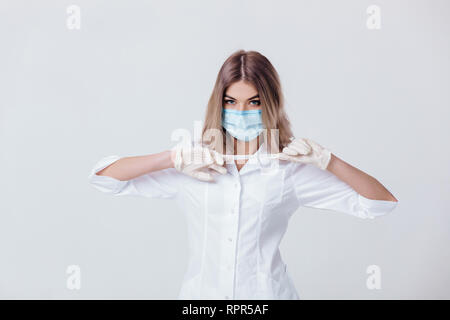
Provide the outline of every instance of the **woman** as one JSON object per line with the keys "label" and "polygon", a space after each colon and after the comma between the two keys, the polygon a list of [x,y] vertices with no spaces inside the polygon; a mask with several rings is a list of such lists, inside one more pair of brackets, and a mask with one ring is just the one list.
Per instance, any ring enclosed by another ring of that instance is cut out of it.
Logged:
{"label": "woman", "polygon": [[374,218],[392,211],[397,203],[395,197],[377,180],[340,159],[327,149],[309,139],[294,138],[285,111],[279,76],[269,61],[258,52],[239,50],[229,57],[220,70],[208,106],[200,144],[194,148],[188,144],[178,146],[170,150],[148,155],[128,157],[110,156],[102,159],[94,166],[89,177],[91,183],[101,191],[116,195],[137,195],[152,198],[173,198],[186,214],[188,230],[189,262],[178,299],[300,299],[279,250],[279,245],[286,230],[290,216],[301,206],[332,210],[363,218]]}

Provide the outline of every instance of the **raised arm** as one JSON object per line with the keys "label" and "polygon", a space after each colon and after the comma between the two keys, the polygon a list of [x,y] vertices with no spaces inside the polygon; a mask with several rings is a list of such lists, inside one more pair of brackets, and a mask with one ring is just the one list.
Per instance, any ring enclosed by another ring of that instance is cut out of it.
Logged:
{"label": "raised arm", "polygon": [[309,139],[300,138],[292,141],[280,154],[280,159],[294,162],[293,170],[290,174],[300,205],[316,208],[333,210],[346,213],[363,218],[372,218],[389,213],[397,206],[398,201],[383,185],[374,178],[338,158],[327,149]]}
{"label": "raised arm", "polygon": [[103,176],[108,176],[123,181],[131,180],[144,174],[169,168],[173,168],[174,164],[171,158],[171,150],[163,151],[163,152],[140,156],[123,157],[96,173],[96,175]]}
{"label": "raised arm", "polygon": [[105,193],[117,195],[132,195],[143,196],[151,198],[172,198],[177,195],[179,188],[179,182],[181,177],[173,167],[171,161],[170,151],[163,151],[163,152],[140,156],[134,156],[126,157],[115,155],[106,156],[99,160],[92,168],[88,177],[90,184],[99,190]]}
{"label": "raised arm", "polygon": [[391,201],[397,202],[397,199],[377,180],[371,176],[339,158],[333,154],[331,154],[331,159],[326,169],[330,172],[349,185],[357,192],[368,199]]}
{"label": "raised arm", "polygon": [[210,156],[197,158],[190,148],[180,146],[170,150],[152,154],[140,156],[133,156],[125,157],[114,155],[108,156],[101,159],[93,166],[88,177],[89,181],[94,187],[103,192],[116,195],[138,195],[153,198],[171,198],[175,197],[182,185],[181,180],[188,176],[204,181],[213,181],[212,170],[221,174],[226,174],[226,168],[223,167],[223,160],[219,154],[215,153],[208,149],[201,146],[192,150],[200,151],[200,155],[206,154]]}

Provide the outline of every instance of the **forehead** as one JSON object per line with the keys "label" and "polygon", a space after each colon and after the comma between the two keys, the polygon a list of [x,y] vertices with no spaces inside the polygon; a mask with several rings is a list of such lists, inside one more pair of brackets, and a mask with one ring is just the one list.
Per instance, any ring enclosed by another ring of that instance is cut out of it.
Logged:
{"label": "forehead", "polygon": [[234,83],[229,86],[225,92],[225,94],[234,98],[239,99],[247,99],[254,96],[258,94],[258,92],[255,87],[251,83],[240,80],[240,81]]}

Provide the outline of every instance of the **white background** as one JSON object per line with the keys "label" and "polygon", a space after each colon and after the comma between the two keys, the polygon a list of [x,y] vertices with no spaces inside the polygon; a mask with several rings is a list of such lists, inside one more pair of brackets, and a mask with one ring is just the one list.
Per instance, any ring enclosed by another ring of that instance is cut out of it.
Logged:
{"label": "white background", "polygon": [[[450,298],[450,212],[449,208],[450,182],[449,122],[450,104],[450,30],[448,1],[241,1],[92,1],[4,1],[0,3],[0,171],[0,297],[11,299],[176,299],[187,263],[185,217],[170,200],[112,196],[101,193],[88,184],[87,177],[95,162],[107,155],[140,155],[159,152],[173,147],[170,133],[177,128],[192,129],[194,120],[203,120],[206,105],[220,67],[228,56],[238,49],[259,51],[269,59],[280,74],[288,112],[296,137],[308,137],[327,147],[339,157],[378,179],[399,199],[398,208],[390,214],[374,220],[365,220],[339,213],[300,208],[291,219],[288,231],[281,245],[282,254],[302,299],[413,299]],[[69,290],[66,286],[68,265],[79,265],[81,269],[81,290]],[[377,264],[381,269],[381,290],[368,290],[366,267]],[[381,30],[368,30],[366,9],[374,4],[381,8]],[[81,8],[81,30],[67,29],[67,7],[73,4]]]}

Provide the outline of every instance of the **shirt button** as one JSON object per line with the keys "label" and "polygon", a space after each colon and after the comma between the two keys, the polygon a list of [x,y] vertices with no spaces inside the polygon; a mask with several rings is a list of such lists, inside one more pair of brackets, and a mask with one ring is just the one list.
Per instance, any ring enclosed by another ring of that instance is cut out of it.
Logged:
{"label": "shirt button", "polygon": [[232,242],[230,241],[234,240],[230,237],[229,236],[228,241]]}
{"label": "shirt button", "polygon": [[234,184],[235,188],[238,188],[239,184],[237,183]]}
{"label": "shirt button", "polygon": [[225,296],[225,299],[229,299],[229,296]]}

